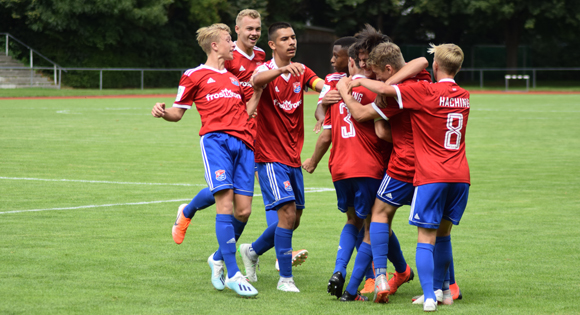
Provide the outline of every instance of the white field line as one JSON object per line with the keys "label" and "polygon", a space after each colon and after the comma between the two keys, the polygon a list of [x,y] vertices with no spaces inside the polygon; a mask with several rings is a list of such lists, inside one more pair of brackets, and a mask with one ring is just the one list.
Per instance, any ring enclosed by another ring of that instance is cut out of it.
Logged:
{"label": "white field line", "polygon": [[[20,210],[8,211],[0,212],[0,214],[6,214],[30,212],[50,211],[61,210],[71,210],[93,208],[121,206],[143,205],[152,204],[174,202],[189,201],[192,199],[177,199],[175,200],[149,201],[147,202],[120,203],[116,204],[90,205],[71,207],[49,208],[42,209]],[[178,184],[156,183],[142,183],[120,182],[99,181],[79,180],[69,180],[63,179],[57,180],[29,178],[22,178],[0,177],[0,179],[25,180],[53,181],[64,182],[73,182],[96,183],[119,184],[149,185],[166,185],[189,186],[207,186],[200,184]],[[332,188],[326,188],[309,187],[305,188],[305,193],[326,192],[335,190]],[[260,194],[254,194],[254,197],[258,197],[263,196]]]}
{"label": "white field line", "polygon": [[131,182],[125,182],[105,181],[83,180],[61,179],[52,179],[30,178],[6,177],[0,177],[0,179],[9,180],[20,180],[37,181],[60,182],[73,182],[86,183],[109,184],[134,185],[140,185],[163,186],[192,186],[201,187],[208,186],[205,184],[196,184],[174,183],[153,183]]}

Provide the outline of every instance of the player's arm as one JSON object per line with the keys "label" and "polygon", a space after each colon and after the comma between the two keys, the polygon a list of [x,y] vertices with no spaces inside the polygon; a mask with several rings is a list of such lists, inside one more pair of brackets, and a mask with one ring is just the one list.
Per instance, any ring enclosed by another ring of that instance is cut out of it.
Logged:
{"label": "player's arm", "polygon": [[263,89],[254,87],[254,92],[250,100],[246,103],[246,107],[247,111],[249,117],[252,117],[255,113],[261,96]]}
{"label": "player's arm", "polygon": [[151,113],[154,117],[158,118],[162,118],[167,121],[177,122],[178,121],[182,118],[186,110],[185,108],[172,107],[168,109],[165,108],[165,103],[156,103],[153,108]]}
{"label": "player's arm", "polygon": [[[252,80],[253,85],[258,86],[263,86],[271,82],[279,76],[283,74],[289,73],[294,76],[299,76],[303,74],[305,70],[304,66],[300,63],[291,63],[288,65],[280,68],[267,70],[263,71],[258,71],[253,77],[253,82]],[[319,91],[323,88],[321,87]]]}
{"label": "player's arm", "polygon": [[394,97],[397,95],[395,89],[390,85],[388,85],[380,81],[373,80],[369,79],[359,79],[350,82],[348,86],[348,91],[352,91],[352,88],[359,86],[362,86],[375,93],[389,97]]}
{"label": "player's arm", "polygon": [[307,159],[303,163],[301,167],[309,173],[313,173],[317,166],[320,161],[329,148],[331,143],[332,137],[331,129],[324,129],[321,134],[318,138],[312,157]]}
{"label": "player's arm", "polygon": [[379,138],[388,142],[393,142],[392,140],[391,127],[388,121],[384,120],[385,119],[375,120],[375,132]]}
{"label": "player's arm", "polygon": [[428,60],[424,57],[420,57],[410,61],[396,73],[384,83],[388,85],[398,84],[406,79],[411,78],[415,76],[421,72],[421,71],[429,66]]}
{"label": "player's arm", "polygon": [[355,99],[349,92],[348,87],[348,83],[350,79],[346,78],[342,78],[337,84],[337,88],[344,102],[348,108],[351,115],[356,121],[361,122],[367,121],[373,119],[379,118],[381,117],[377,112],[372,106],[364,106]]}

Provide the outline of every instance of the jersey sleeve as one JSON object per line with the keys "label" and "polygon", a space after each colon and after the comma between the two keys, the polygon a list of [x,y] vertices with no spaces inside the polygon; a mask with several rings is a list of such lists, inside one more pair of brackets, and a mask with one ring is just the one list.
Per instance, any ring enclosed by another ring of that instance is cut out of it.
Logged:
{"label": "jersey sleeve", "polygon": [[404,85],[393,85],[396,91],[397,96],[395,98],[398,104],[399,108],[404,109],[420,110],[425,98],[429,96],[431,92],[429,88],[430,83],[423,81],[421,81],[416,83]]}
{"label": "jersey sleeve", "polygon": [[[320,92],[318,100],[318,104],[321,104],[322,100],[326,94],[330,91],[330,85],[326,84],[323,87],[322,91]],[[326,80],[325,83],[327,83]]]}
{"label": "jersey sleeve", "polygon": [[177,107],[186,109],[190,109],[193,103],[194,97],[197,90],[197,86],[190,76],[183,74],[179,84],[177,95],[173,107]]}
{"label": "jersey sleeve", "polygon": [[376,101],[371,104],[372,106],[383,119],[388,120],[392,117],[404,110],[400,109],[397,102],[394,98],[389,97],[386,99],[387,103],[387,107],[385,108],[381,108],[376,105]]}
{"label": "jersey sleeve", "polygon": [[315,90],[315,87],[318,82],[318,81],[322,80],[309,68],[305,66],[304,67],[305,71],[303,75],[304,77],[304,85]]}

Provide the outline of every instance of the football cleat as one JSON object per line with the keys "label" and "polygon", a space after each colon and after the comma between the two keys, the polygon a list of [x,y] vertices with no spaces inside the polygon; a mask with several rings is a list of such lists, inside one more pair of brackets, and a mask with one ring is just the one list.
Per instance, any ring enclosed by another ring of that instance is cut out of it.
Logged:
{"label": "football cleat", "polygon": [[253,259],[251,253],[250,255],[251,244],[241,244],[238,249],[239,254],[242,259],[245,269],[246,277],[249,282],[256,282],[257,280],[256,267],[259,267],[259,258]]}
{"label": "football cleat", "polygon": [[293,278],[283,278],[281,277],[277,285],[277,289],[281,291],[288,292],[300,292],[300,291],[296,286],[294,281]]}
{"label": "football cleat", "polygon": [[343,295],[340,297],[339,301],[345,302],[350,301],[368,301],[368,297],[359,294],[361,293],[359,291],[356,295],[352,295],[347,291],[345,291]]}
{"label": "football cleat", "polygon": [[239,295],[243,297],[252,297],[257,296],[258,292],[246,279],[239,271],[231,279],[227,278],[225,281],[225,285],[230,289],[234,291]]}
{"label": "football cleat", "polygon": [[423,310],[426,312],[432,312],[437,311],[437,304],[433,299],[429,298],[423,304]]}
{"label": "football cleat", "polygon": [[366,294],[373,293],[375,289],[375,279],[367,278],[364,285],[363,290],[360,291],[361,294]]}
{"label": "football cleat", "polygon": [[207,261],[210,267],[212,272],[211,279],[212,285],[213,285],[215,289],[220,290],[220,291],[224,289],[224,261],[217,261],[213,259],[214,253],[213,253],[209,256]]}
{"label": "football cleat", "polygon": [[345,281],[344,277],[340,271],[338,271],[333,274],[329,280],[327,288],[327,292],[337,297],[338,298],[340,298],[342,293]]}
{"label": "football cleat", "polygon": [[[423,304],[424,302],[424,295],[420,295],[422,296],[416,296],[412,298],[413,304]],[[434,291],[436,298],[437,302],[442,302],[443,300],[443,292],[441,289],[437,289],[439,290]]]}
{"label": "football cleat", "polygon": [[442,293],[442,300],[440,304],[448,305],[452,305],[454,302],[453,303],[453,298],[450,290],[444,290]]}
{"label": "football cleat", "polygon": [[173,239],[176,244],[180,244],[183,242],[185,235],[187,229],[191,221],[191,219],[190,218],[186,218],[183,214],[183,210],[187,205],[188,204],[183,204],[178,207],[177,217],[173,227],[172,228],[172,233]]}
{"label": "football cleat", "polygon": [[382,274],[379,274],[375,279],[374,297],[373,300],[376,303],[388,303],[389,299],[389,294],[390,290],[386,275]]}
{"label": "football cleat", "polygon": [[[300,265],[305,262],[308,256],[308,251],[304,249],[300,249],[302,250],[293,251],[292,254],[292,266],[294,267]],[[277,271],[280,271],[278,260],[277,258],[276,260],[275,267]]]}
{"label": "football cleat", "polygon": [[401,285],[410,281],[414,279],[414,273],[412,269],[411,269],[409,265],[407,265],[405,272],[401,273],[395,272],[392,277],[388,282],[390,289],[390,293],[388,294],[392,295],[395,294],[398,289]]}
{"label": "football cleat", "polygon": [[454,300],[460,300],[462,299],[462,295],[461,291],[456,283],[449,285],[449,288],[451,291],[452,296]]}

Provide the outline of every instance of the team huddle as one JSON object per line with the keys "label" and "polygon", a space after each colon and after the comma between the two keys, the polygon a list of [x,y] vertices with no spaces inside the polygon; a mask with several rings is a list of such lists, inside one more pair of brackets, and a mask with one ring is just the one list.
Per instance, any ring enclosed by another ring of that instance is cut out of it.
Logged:
{"label": "team huddle", "polygon": [[[292,237],[299,224],[305,207],[303,169],[312,174],[323,156],[332,144],[329,165],[340,211],[346,214],[347,220],[341,233],[334,270],[328,282],[328,292],[343,301],[365,301],[369,299],[361,293],[374,293],[373,302],[385,304],[403,283],[413,280],[415,273],[406,262],[397,238],[391,227],[396,210],[403,205],[411,205],[409,223],[418,227],[416,267],[423,294],[413,299],[413,304],[422,304],[424,311],[437,311],[437,303],[450,304],[461,295],[455,281],[450,233],[453,225],[459,224],[467,203],[470,180],[465,151],[465,134],[469,111],[469,93],[457,85],[453,79],[463,63],[463,51],[454,44],[432,45],[428,52],[434,54],[432,83],[426,58],[419,58],[406,63],[399,48],[386,36],[368,25],[354,36],[340,38],[334,44],[331,62],[336,71],[323,80],[303,64],[292,62],[298,44],[292,25],[282,22],[273,23],[268,30],[268,42],[273,58],[266,62],[264,51],[255,46],[261,34],[261,16],[257,11],[247,9],[239,12],[236,23],[237,42],[232,41],[229,26],[220,23],[198,29],[197,34],[198,43],[207,55],[206,63],[183,73],[174,105],[166,110],[164,102],[155,104],[151,115],[170,121],[179,121],[194,104],[201,117],[200,142],[207,186],[190,203],[179,206],[172,234],[175,242],[181,245],[194,213],[215,203],[217,212],[215,227],[219,248],[208,257],[212,284],[218,291],[227,287],[243,297],[257,296],[258,292],[250,282],[256,282],[259,257],[271,248],[275,249],[280,277],[276,289],[287,292],[300,292],[292,276],[292,267],[303,263],[309,254],[306,250],[293,250]],[[262,192],[268,226],[252,244],[239,244],[238,250],[247,274],[242,274],[236,263],[236,243],[248,222],[254,190],[254,175],[258,181]],[[304,141],[304,91],[309,88],[321,93],[315,115],[318,121],[315,130],[322,130],[312,156],[302,163],[300,156]],[[345,290],[346,269],[355,248],[357,252],[351,276]],[[396,270],[389,280],[387,272],[387,259]],[[366,276],[364,290],[358,293],[358,287]]]}

